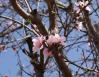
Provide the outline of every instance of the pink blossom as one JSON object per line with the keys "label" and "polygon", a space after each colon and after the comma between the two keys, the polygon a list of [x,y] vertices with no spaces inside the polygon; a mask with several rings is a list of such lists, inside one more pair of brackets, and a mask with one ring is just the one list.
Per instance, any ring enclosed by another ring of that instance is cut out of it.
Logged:
{"label": "pink blossom", "polygon": [[82,30],[83,26],[82,22],[77,22],[78,28],[77,26],[78,30]]}
{"label": "pink blossom", "polygon": [[78,4],[82,7],[86,6],[85,5],[85,2],[83,1],[79,1]]}
{"label": "pink blossom", "polygon": [[80,6],[78,2],[76,2],[74,8],[75,12],[78,14],[80,11],[79,5]]}
{"label": "pink blossom", "polygon": [[76,6],[81,6],[83,8],[85,6],[87,6],[89,2],[87,1],[78,1],[80,2],[76,3]]}
{"label": "pink blossom", "polygon": [[65,39],[66,38],[62,36],[62,37],[57,34],[55,34],[55,41],[53,42],[57,43],[64,44]]}
{"label": "pink blossom", "polygon": [[85,1],[84,4],[85,6],[88,5],[89,1]]}
{"label": "pink blossom", "polygon": [[56,35],[50,35],[47,41],[48,45],[52,45],[54,43],[58,43],[63,44],[63,43],[65,39],[64,37],[60,37],[59,34],[54,34]]}
{"label": "pink blossom", "polygon": [[38,37],[32,40],[33,42],[33,51],[34,51],[41,48],[41,46],[42,48],[44,43],[43,44],[44,40],[45,40],[45,42],[47,45],[52,45],[54,43],[58,43],[62,45],[64,45],[65,38],[60,36],[58,35],[60,34],[56,34],[54,35],[49,35],[48,41],[47,39],[46,41],[45,38],[46,37],[40,36],[42,37]]}
{"label": "pink blossom", "polygon": [[52,56],[52,51],[49,51],[48,48],[45,48],[43,52],[44,55],[48,57],[48,56]]}
{"label": "pink blossom", "polygon": [[54,39],[53,38],[54,43],[60,43],[61,41],[61,37],[57,34],[55,34]]}
{"label": "pink blossom", "polygon": [[[89,1],[80,1],[75,3],[76,7],[74,8],[76,11],[76,13],[79,13],[80,11],[80,9],[85,7],[86,5],[86,8],[85,9],[90,12],[91,10],[89,6],[88,5]],[[81,8],[79,8],[80,6]]]}
{"label": "pink blossom", "polygon": [[79,6],[79,3],[77,2],[74,3],[76,4],[74,5]]}
{"label": "pink blossom", "polygon": [[86,10],[90,12],[91,10],[89,6],[88,7],[87,5]]}
{"label": "pink blossom", "polygon": [[79,12],[80,14],[80,9],[76,10],[77,15]]}
{"label": "pink blossom", "polygon": [[52,44],[54,40],[54,35],[50,35],[47,41],[47,44],[52,45]]}
{"label": "pink blossom", "polygon": [[44,39],[41,35],[41,37],[38,37],[32,40],[33,42],[33,47],[34,45],[33,49],[34,51],[41,47],[43,44]]}

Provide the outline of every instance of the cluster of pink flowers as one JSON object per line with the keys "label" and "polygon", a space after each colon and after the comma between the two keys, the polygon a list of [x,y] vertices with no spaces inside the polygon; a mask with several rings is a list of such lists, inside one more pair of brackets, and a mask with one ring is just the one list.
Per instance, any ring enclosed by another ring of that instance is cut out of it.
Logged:
{"label": "cluster of pink flowers", "polygon": [[79,1],[75,3],[76,7],[75,6],[76,13],[79,13],[81,9],[85,7],[85,10],[90,11],[91,11],[91,10],[88,4],[89,4],[89,1]]}
{"label": "cluster of pink flowers", "polygon": [[[84,0],[76,2],[75,3],[74,9],[76,14],[77,14],[76,19],[77,28],[78,30],[82,30],[83,28],[83,22],[81,20],[82,16],[82,12],[81,14],[82,9],[84,9],[90,12],[91,10],[88,4],[89,4],[89,1],[85,1]],[[80,20],[80,21],[79,22],[79,20]]]}
{"label": "cluster of pink flowers", "polygon": [[46,44],[48,46],[50,46],[54,44],[57,44],[64,45],[65,37],[62,37],[58,34],[54,34],[56,35],[49,35],[47,40],[45,36],[41,36],[33,39],[32,42],[33,40],[33,51],[38,51],[36,50],[40,49],[44,47],[44,53],[48,55],[50,54],[51,56],[51,52],[47,49],[49,48],[43,46]]}
{"label": "cluster of pink flowers", "polygon": [[57,34],[53,35],[50,35],[47,41],[48,46],[49,45],[52,45],[54,43],[58,43],[62,45],[64,45],[65,37],[62,37]]}

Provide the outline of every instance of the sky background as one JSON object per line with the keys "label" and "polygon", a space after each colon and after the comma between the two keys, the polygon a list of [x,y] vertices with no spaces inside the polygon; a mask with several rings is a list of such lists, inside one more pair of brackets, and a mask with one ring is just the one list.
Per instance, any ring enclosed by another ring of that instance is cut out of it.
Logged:
{"label": "sky background", "polygon": [[[8,48],[9,49],[5,50],[1,53],[0,54],[0,77],[2,76],[15,77],[21,77],[17,74],[20,74],[20,68],[18,64],[19,58],[17,54],[15,53],[17,52],[12,50],[14,49]],[[79,45],[74,45],[76,46],[71,48],[73,48],[67,55],[67,52],[65,52],[65,53],[70,60],[74,60],[75,61],[80,59],[81,58],[82,48],[84,49],[84,48],[89,50],[88,44],[82,44],[82,47],[78,49],[79,52],[74,52],[77,51],[77,47]],[[21,50],[19,52],[18,50],[20,57],[21,63],[24,67],[28,66],[29,67],[24,69],[29,73],[32,73],[33,70],[31,65],[30,64],[30,60],[27,56],[23,54]],[[53,70],[56,66],[54,65],[56,64],[53,64],[54,66],[50,72],[49,71],[45,72],[45,76],[48,77],[58,77],[58,75],[57,71]],[[82,35],[83,35],[83,33],[79,31],[74,31],[73,33],[72,31],[70,38],[71,36],[74,37],[78,37]],[[11,18],[11,14],[7,14],[9,13],[13,10],[9,10],[9,9],[5,11],[2,15],[6,16],[10,16]],[[91,19],[93,19],[92,24],[95,20],[95,22],[99,22],[98,18],[94,15],[93,16],[92,14]],[[11,34],[14,35],[15,38],[20,38],[20,37],[17,33],[16,31],[15,33]],[[72,70],[77,70],[77,69],[76,67],[71,65]],[[16,20],[20,20],[20,22],[22,18],[21,18],[17,16],[16,15]],[[23,72],[23,77],[29,77],[28,75]],[[80,41],[83,40],[87,40],[86,36],[85,38],[80,39]],[[21,31],[20,31],[21,34],[25,32]],[[0,3],[4,1],[2,0],[0,0]],[[2,10],[0,7],[0,12],[2,12]],[[86,55],[90,54],[86,52]],[[89,67],[91,66],[89,62]],[[68,42],[69,45],[71,42]],[[2,31],[1,29],[0,27],[0,31]],[[5,0],[6,3],[7,0]],[[63,2],[65,1],[63,0],[62,0]],[[68,49],[67,47],[66,51]],[[46,24],[48,24],[47,22]],[[84,64],[83,66],[85,66]],[[98,12],[99,14],[99,11]]]}

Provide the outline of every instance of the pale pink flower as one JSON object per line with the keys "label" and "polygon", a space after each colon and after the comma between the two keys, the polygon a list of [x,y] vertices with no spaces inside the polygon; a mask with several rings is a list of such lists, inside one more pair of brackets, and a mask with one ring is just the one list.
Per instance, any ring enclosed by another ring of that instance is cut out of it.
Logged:
{"label": "pale pink flower", "polygon": [[76,6],[81,6],[83,8],[85,6],[87,6],[89,2],[87,1],[78,1],[80,2],[76,3]]}
{"label": "pale pink flower", "polygon": [[47,41],[48,45],[52,45],[54,43],[58,43],[63,44],[65,40],[65,38],[60,36],[58,35],[60,34],[56,34],[54,35],[50,35]]}
{"label": "pale pink flower", "polygon": [[79,6],[80,6],[78,2],[75,3],[76,6],[74,6],[74,9],[77,14],[81,11],[80,10]]}
{"label": "pale pink flower", "polygon": [[78,1],[80,2],[75,2],[75,5],[78,7],[84,7],[85,6],[85,2],[83,1]]}
{"label": "pale pink flower", "polygon": [[89,6],[88,5],[85,9],[90,12],[91,10]]}
{"label": "pale pink flower", "polygon": [[77,22],[78,28],[77,26],[78,30],[82,30],[83,26],[82,22]]}
{"label": "pale pink flower", "polygon": [[79,3],[77,2],[74,3],[76,4],[74,5],[79,6]]}
{"label": "pale pink flower", "polygon": [[55,34],[54,39],[53,38],[54,43],[60,43],[61,41],[61,37],[57,34]]}
{"label": "pale pink flower", "polygon": [[75,3],[76,7],[75,9],[77,14],[78,13],[80,12],[80,8],[78,7],[82,7],[82,8],[86,6],[86,8],[85,9],[90,12],[91,10],[89,6],[88,5],[89,1],[80,1]]}
{"label": "pale pink flower", "polygon": [[80,14],[80,9],[76,10],[77,15],[79,12]]}
{"label": "pale pink flower", "polygon": [[85,6],[88,5],[89,1],[85,1],[84,4]]}
{"label": "pale pink flower", "polygon": [[49,51],[48,48],[45,48],[43,52],[44,55],[48,57],[48,56],[52,56],[52,51]]}
{"label": "pale pink flower", "polygon": [[43,44],[44,39],[41,35],[41,37],[37,37],[37,38],[32,40],[33,42],[33,49],[34,51],[41,47]]}
{"label": "pale pink flower", "polygon": [[52,45],[54,43],[58,43],[62,45],[64,45],[65,38],[60,36],[58,35],[60,34],[56,34],[54,35],[49,35],[48,41],[47,39],[46,41],[45,39],[45,37],[41,36],[42,37],[37,37],[37,38],[32,40],[33,42],[33,49],[34,51],[41,48],[42,46],[43,48],[44,43],[43,44],[44,40],[47,42],[44,42],[47,43],[47,45]]}
{"label": "pale pink flower", "polygon": [[79,1],[78,4],[82,7],[86,6],[85,5],[85,2],[83,1]]}
{"label": "pale pink flower", "polygon": [[54,41],[54,35],[50,35],[47,41],[47,44],[52,45]]}
{"label": "pale pink flower", "polygon": [[54,38],[55,42],[55,43],[59,43],[63,45],[65,40],[65,37],[61,36],[60,36],[57,34],[55,34],[55,40]]}

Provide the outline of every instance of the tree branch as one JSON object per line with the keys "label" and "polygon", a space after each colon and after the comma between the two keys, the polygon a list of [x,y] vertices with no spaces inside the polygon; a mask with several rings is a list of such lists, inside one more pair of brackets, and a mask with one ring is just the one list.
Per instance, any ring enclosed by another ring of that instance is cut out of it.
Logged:
{"label": "tree branch", "polygon": [[65,62],[64,63],[63,56],[58,52],[63,52],[61,51],[55,51],[57,52],[53,51],[53,54],[55,59],[57,63],[59,68],[61,71],[63,75],[63,77],[72,77],[72,74]]}
{"label": "tree branch", "polygon": [[55,4],[55,0],[45,0],[48,6],[49,16],[50,25],[49,29],[50,31],[55,29],[56,25],[56,13]]}
{"label": "tree branch", "polygon": [[88,31],[89,39],[93,39],[93,41],[99,53],[99,36],[98,35],[95,31],[93,27],[89,18],[89,14],[88,11],[84,10],[85,19],[86,25]]}
{"label": "tree branch", "polygon": [[35,16],[33,16],[25,11],[24,12],[23,8],[21,8],[17,1],[18,0],[10,0],[11,3],[15,11],[21,16],[25,19],[28,20],[28,19],[32,21],[32,24],[36,24],[37,26],[37,27],[42,35],[47,35],[48,34],[45,28],[40,19]]}

